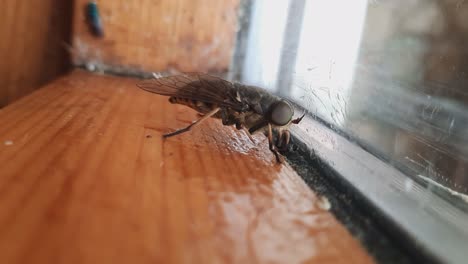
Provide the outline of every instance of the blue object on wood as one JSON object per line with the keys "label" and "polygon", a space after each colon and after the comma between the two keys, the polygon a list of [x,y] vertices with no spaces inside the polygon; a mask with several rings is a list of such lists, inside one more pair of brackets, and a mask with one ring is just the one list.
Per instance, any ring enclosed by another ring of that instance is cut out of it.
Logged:
{"label": "blue object on wood", "polygon": [[89,25],[91,31],[95,36],[99,37],[103,37],[104,33],[102,23],[100,16],[99,11],[97,4],[93,1],[94,2],[89,2],[86,6],[86,11],[85,9],[86,14],[86,18]]}

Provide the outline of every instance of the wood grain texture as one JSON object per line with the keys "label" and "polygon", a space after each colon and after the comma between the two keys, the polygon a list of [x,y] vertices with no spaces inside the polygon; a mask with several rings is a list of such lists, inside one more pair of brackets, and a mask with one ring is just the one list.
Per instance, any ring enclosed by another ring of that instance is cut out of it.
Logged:
{"label": "wood grain texture", "polygon": [[186,107],[171,105],[165,97],[145,92],[134,85],[138,80],[94,75],[80,71],[75,71],[0,111],[0,217],[0,258],[3,263],[373,263],[361,246],[333,216],[329,211],[319,209],[317,198],[290,166],[277,164],[274,157],[268,150],[266,139],[260,135],[255,137],[256,144],[251,143],[246,135],[213,119],[189,133],[162,141],[162,134],[188,124],[197,117],[194,111]]}
{"label": "wood grain texture", "polygon": [[49,81],[66,72],[70,63],[69,57],[63,44],[70,41],[72,1],[52,0],[37,0],[25,1],[5,0],[0,3],[0,56],[2,63],[0,63],[0,107],[5,105],[31,92]]}
{"label": "wood grain texture", "polygon": [[148,72],[171,71],[175,70],[180,71],[226,72],[231,60],[235,39],[237,23],[237,11],[239,0],[177,0],[141,1],[107,0],[97,1],[103,23],[104,39],[93,36],[86,21],[84,9],[89,0],[76,0],[75,5],[74,30],[73,42],[74,46],[74,63],[80,65],[88,63],[92,63],[97,66],[103,64],[117,68],[121,67],[135,70]]}

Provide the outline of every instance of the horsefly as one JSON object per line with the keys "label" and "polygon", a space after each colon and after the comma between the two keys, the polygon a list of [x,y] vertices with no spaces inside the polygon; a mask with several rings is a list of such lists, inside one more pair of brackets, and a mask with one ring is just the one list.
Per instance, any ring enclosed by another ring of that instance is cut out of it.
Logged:
{"label": "horsefly", "polygon": [[305,114],[293,120],[294,111],[292,106],[289,102],[274,95],[261,88],[228,81],[214,76],[198,73],[186,73],[164,77],[154,76],[155,78],[136,85],[146,91],[170,97],[169,102],[175,104],[180,104],[188,106],[200,113],[202,117],[184,128],[162,135],[166,138],[187,132],[210,117],[221,119],[224,126],[234,125],[238,130],[244,130],[253,142],[252,134],[262,133],[268,138],[269,148],[276,157],[277,162],[283,163],[284,158],[279,151],[286,151],[290,142],[290,133],[288,129],[291,124],[298,124],[303,118]]}

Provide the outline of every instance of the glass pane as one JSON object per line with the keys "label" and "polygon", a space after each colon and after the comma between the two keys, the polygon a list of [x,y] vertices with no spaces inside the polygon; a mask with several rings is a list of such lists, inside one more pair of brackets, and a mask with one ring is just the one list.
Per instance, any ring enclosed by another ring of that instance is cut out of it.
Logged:
{"label": "glass pane", "polygon": [[413,0],[409,1],[359,0],[350,1],[330,0],[296,0],[275,4],[265,1],[253,1],[251,21],[248,35],[241,81],[265,87],[290,98],[336,129],[346,134],[358,144],[401,170],[413,179],[424,184],[430,192],[434,191],[461,208],[468,208],[468,2],[445,0]]}

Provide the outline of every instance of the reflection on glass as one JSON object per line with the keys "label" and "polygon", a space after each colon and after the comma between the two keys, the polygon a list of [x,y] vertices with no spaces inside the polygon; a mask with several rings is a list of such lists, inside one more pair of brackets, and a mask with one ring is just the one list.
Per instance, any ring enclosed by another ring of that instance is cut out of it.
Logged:
{"label": "reflection on glass", "polygon": [[278,74],[280,60],[282,40],[286,26],[288,8],[291,0],[285,1],[279,1],[273,5],[266,0],[258,0],[253,2],[252,11],[252,16],[250,22],[250,30],[248,40],[248,44],[246,52],[246,60],[244,64],[243,71],[244,80],[252,84],[268,87],[274,87]]}
{"label": "reflection on glass", "polygon": [[413,178],[426,184],[429,191],[435,191],[464,209],[468,207],[468,122],[468,2],[443,0],[382,1],[297,0],[275,4],[265,1],[254,1],[246,54],[241,81],[263,86],[289,97],[332,126],[347,134],[363,147],[392,164]]}
{"label": "reflection on glass", "polygon": [[450,189],[455,196],[465,200],[468,189],[467,161],[468,155],[468,95],[465,87],[467,64],[466,39],[468,35],[468,29],[465,25],[468,6],[461,2],[449,1],[432,1],[418,0],[405,5],[400,1],[387,1],[369,6],[364,34],[361,45],[352,93],[349,105],[353,106],[348,114],[346,129],[384,155],[411,175],[430,183],[430,188],[441,185]]}
{"label": "reflection on glass", "polygon": [[[316,114],[322,116],[328,123],[342,124],[346,119],[346,105],[349,98],[356,58],[359,51],[359,43],[362,32],[367,0],[351,1],[317,1],[308,1],[305,10],[301,33],[299,48],[297,54],[297,61],[295,67],[296,73],[293,77],[293,84],[291,97],[300,99],[302,105]],[[339,4],[341,8],[335,8]]]}

